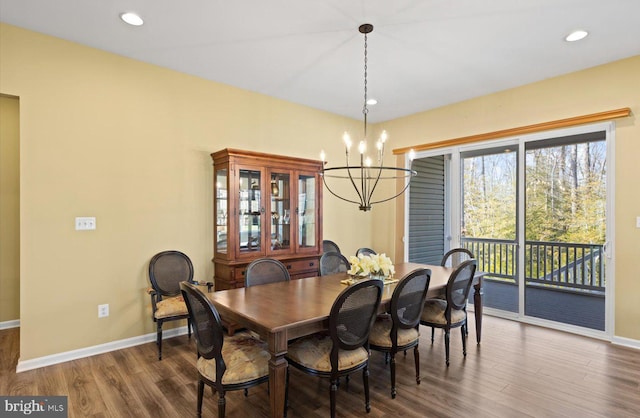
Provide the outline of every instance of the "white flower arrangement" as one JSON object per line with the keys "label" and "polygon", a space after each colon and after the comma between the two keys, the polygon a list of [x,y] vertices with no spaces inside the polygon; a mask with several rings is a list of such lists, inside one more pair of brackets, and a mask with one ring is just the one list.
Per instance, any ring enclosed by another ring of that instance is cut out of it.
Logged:
{"label": "white flower arrangement", "polygon": [[383,252],[382,254],[350,256],[349,260],[351,268],[347,273],[354,276],[364,276],[375,275],[387,277],[391,277],[395,272],[393,264],[390,258],[386,256]]}

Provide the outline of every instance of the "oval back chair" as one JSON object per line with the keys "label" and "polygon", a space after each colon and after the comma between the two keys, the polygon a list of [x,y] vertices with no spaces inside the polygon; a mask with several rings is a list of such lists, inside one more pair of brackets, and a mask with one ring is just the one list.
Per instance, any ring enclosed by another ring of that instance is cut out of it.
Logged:
{"label": "oval back chair", "polygon": [[323,276],[336,273],[343,272],[347,272],[350,268],[350,264],[346,257],[339,253],[335,252],[326,252],[321,256],[320,261],[320,275]]}
{"label": "oval back chair", "polygon": [[420,324],[432,327],[432,343],[433,341],[433,328],[443,328],[445,332],[445,341],[446,363],[449,367],[449,350],[450,332],[451,328],[460,327],[462,335],[463,355],[466,356],[467,319],[466,305],[469,293],[473,280],[476,268],[476,260],[473,259],[462,262],[451,275],[446,286],[446,299],[432,298],[425,301],[424,307],[420,321]]}
{"label": "oval back chair", "polygon": [[152,317],[157,326],[157,334],[158,358],[162,360],[162,327],[164,322],[187,319],[188,336],[191,337],[191,327],[187,309],[180,291],[180,282],[185,281],[192,283],[194,275],[193,264],[187,255],[179,251],[173,250],[168,250],[155,254],[149,262],[149,279],[152,287],[148,291],[151,297],[152,311]]}
{"label": "oval back chair", "polygon": [[196,364],[198,376],[197,414],[201,417],[204,388],[205,383],[210,386],[218,393],[218,417],[223,418],[225,414],[226,399],[225,392],[231,390],[245,389],[245,395],[248,388],[255,386],[268,380],[268,363],[270,355],[265,344],[245,332],[237,333],[232,336],[226,336],[218,313],[215,307],[199,289],[190,283],[182,282],[180,287],[193,323],[198,357]]}
{"label": "oval back chair", "polygon": [[254,260],[247,267],[245,275],[245,287],[249,287],[253,286],[290,280],[290,275],[285,265],[278,260],[266,257]]}

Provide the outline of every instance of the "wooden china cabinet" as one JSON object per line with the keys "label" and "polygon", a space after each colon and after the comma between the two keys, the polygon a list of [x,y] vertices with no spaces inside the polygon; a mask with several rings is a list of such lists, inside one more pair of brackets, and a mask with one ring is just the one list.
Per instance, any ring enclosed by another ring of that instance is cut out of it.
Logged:
{"label": "wooden china cabinet", "polygon": [[322,251],[322,186],[320,176],[322,161],[289,157],[227,148],[212,154],[214,169],[214,245],[215,291],[241,287],[245,286],[245,270],[250,262],[261,257],[270,257],[282,261],[288,269],[292,280],[319,275],[319,261]]}

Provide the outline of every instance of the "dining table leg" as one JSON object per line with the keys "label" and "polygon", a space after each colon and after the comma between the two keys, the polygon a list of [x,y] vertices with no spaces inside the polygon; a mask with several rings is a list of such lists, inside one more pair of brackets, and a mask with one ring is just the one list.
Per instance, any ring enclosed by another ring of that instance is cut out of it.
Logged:
{"label": "dining table leg", "polygon": [[287,335],[286,331],[269,334],[268,344],[271,357],[269,363],[269,390],[270,410],[272,418],[281,418],[284,416],[285,406],[286,377],[288,363],[285,357],[287,350]]}
{"label": "dining table leg", "polygon": [[482,283],[482,277],[479,277],[478,282],[474,286],[474,310],[476,330],[476,334],[477,344],[480,344],[481,340],[482,323],[483,307],[482,294],[483,296]]}

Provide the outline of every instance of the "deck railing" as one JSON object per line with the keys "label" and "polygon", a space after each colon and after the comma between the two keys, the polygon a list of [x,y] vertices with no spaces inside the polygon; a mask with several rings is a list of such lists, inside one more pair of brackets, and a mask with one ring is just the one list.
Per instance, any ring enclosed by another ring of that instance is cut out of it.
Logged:
{"label": "deck railing", "polygon": [[517,254],[517,245],[514,241],[485,238],[462,238],[462,246],[471,251],[477,261],[477,270],[489,273],[491,277],[499,278],[515,282],[516,276]]}
{"label": "deck railing", "polygon": [[[525,277],[527,285],[539,285],[577,291],[604,292],[605,284],[604,254],[602,245],[575,243],[566,243],[535,241],[525,241]],[[481,238],[466,238],[462,238],[462,246],[470,250],[478,261],[478,269],[488,273],[488,277],[509,281],[515,283],[517,270],[517,244],[511,240],[505,240]]]}

